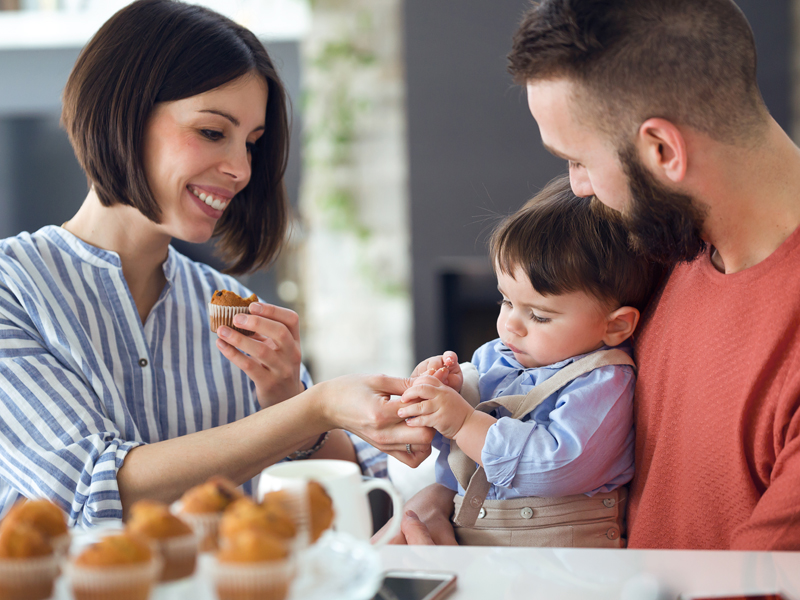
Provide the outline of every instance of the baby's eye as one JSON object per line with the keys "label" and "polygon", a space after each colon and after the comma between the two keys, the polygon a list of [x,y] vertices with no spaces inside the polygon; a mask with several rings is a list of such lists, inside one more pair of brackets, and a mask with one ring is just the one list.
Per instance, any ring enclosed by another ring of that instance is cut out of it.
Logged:
{"label": "baby's eye", "polygon": [[501,299],[503,300],[498,301],[498,305],[503,306],[510,307],[512,306],[510,301],[506,299]]}
{"label": "baby's eye", "polygon": [[549,318],[540,317],[537,315],[533,313],[530,314],[531,318],[534,322],[539,323],[547,323],[551,321],[551,319]]}
{"label": "baby's eye", "polygon": [[208,139],[212,141],[217,141],[223,138],[224,136],[222,132],[214,130],[206,129],[202,129],[201,134]]}

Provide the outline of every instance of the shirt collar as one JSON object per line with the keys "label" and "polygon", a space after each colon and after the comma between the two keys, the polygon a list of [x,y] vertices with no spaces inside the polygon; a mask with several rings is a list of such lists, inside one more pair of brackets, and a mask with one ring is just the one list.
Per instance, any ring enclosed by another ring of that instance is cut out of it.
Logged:
{"label": "shirt collar", "polygon": [[[552,364],[529,368],[522,365],[516,360],[513,353],[499,338],[496,343],[495,348],[511,368],[524,371],[529,373],[539,369],[546,369],[559,370],[572,363],[592,353],[610,349],[610,347],[604,345],[599,349],[580,355],[574,356]],[[616,347],[623,350],[630,355],[631,351],[630,343],[627,341]]]}

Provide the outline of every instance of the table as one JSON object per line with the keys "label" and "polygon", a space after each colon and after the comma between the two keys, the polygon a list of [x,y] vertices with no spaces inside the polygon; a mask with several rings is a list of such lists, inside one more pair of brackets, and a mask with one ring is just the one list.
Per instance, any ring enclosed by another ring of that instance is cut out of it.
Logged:
{"label": "table", "polygon": [[800,552],[765,552],[577,549],[555,548],[546,549],[461,547],[390,546],[380,549],[379,553],[384,569],[450,570],[458,574],[458,587],[451,600],[535,599],[584,600],[675,600],[681,592],[737,593],[782,590],[789,598],[800,600]]}

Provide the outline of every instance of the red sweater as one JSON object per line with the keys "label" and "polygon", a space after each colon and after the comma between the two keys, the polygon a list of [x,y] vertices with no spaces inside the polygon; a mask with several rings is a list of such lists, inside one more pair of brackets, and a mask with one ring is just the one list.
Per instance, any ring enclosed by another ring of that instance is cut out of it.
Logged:
{"label": "red sweater", "polygon": [[635,401],[636,447],[636,474],[632,483],[628,516],[630,548],[663,548],[800,550],[800,300],[800,227],[766,260],[737,274],[723,275],[712,266],[708,252],[691,264],[682,264],[673,271],[657,303],[646,317],[635,344],[638,373]]}

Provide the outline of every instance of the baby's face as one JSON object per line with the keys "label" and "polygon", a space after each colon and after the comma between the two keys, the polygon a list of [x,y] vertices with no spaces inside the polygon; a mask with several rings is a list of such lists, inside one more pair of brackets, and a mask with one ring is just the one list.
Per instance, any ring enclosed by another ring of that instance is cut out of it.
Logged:
{"label": "baby's face", "polygon": [[498,288],[504,297],[497,323],[498,336],[514,353],[515,358],[526,368],[544,366],[600,348],[607,331],[609,311],[595,298],[583,292],[575,292],[554,296],[543,296],[532,287],[524,270],[517,268],[512,277],[497,270]]}

